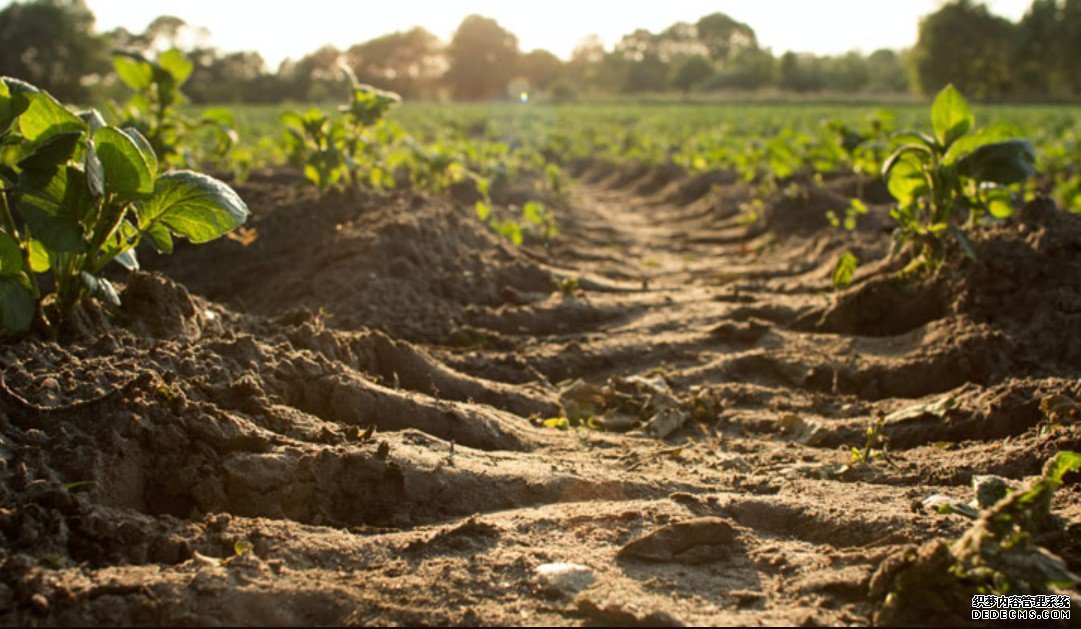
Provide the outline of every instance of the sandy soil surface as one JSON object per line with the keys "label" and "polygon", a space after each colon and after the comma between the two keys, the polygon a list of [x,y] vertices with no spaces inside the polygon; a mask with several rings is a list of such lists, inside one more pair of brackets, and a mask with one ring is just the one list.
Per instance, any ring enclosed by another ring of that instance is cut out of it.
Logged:
{"label": "sandy soil surface", "polygon": [[[1081,218],[1033,202],[1015,220],[975,236],[976,261],[964,259],[926,278],[894,281],[883,192],[849,177],[785,183],[748,222],[749,190],[724,172],[688,177],[672,170],[576,164],[577,183],[566,201],[554,202],[563,235],[552,245],[507,246],[461,205],[409,193],[316,197],[287,172],[261,173],[239,189],[254,212],[252,243],[229,240],[183,249],[126,279],[122,309],[108,317],[89,305],[61,339],[41,334],[1,345],[0,430],[0,615],[8,624],[869,624],[883,601],[875,575],[884,562],[931,540],[957,538],[971,522],[923,507],[934,493],[967,502],[973,476],[992,474],[1021,483],[1059,450],[1081,450],[1081,429],[1075,420],[1050,425],[1042,400],[1081,401]],[[873,212],[851,233],[829,228],[823,214],[862,187]],[[845,249],[863,260],[852,287],[837,294],[829,283],[833,264]],[[1081,520],[1081,486],[1071,477],[1052,505],[1069,522]],[[851,449],[867,446],[866,430],[881,418],[886,456],[853,463]],[[1081,573],[1081,539],[1075,527],[1047,544]],[[968,608],[917,617],[924,622],[962,622]],[[559,416],[586,427],[563,430],[544,423]]]}

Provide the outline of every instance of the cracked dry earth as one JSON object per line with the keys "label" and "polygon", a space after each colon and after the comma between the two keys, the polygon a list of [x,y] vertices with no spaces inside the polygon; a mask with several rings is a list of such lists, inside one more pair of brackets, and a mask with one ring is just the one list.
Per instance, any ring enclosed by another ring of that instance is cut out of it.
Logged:
{"label": "cracked dry earth", "polygon": [[[255,242],[225,240],[149,262],[155,270],[126,277],[122,309],[108,317],[89,305],[62,339],[36,336],[0,345],[4,382],[0,403],[3,563],[0,567],[0,613],[8,624],[867,624],[873,619],[872,574],[887,556],[931,539],[957,537],[968,522],[921,508],[932,493],[968,501],[973,474],[1031,477],[1056,451],[1081,448],[1076,424],[1049,431],[1039,401],[1052,395],[1078,400],[1081,357],[1081,220],[1040,202],[974,239],[980,261],[963,261],[930,277],[898,284],[887,251],[886,198],[850,177],[784,183],[751,223],[740,209],[750,192],[726,172],[689,177],[664,169],[582,163],[569,201],[557,205],[562,235],[551,247],[502,245],[462,206],[407,193],[314,198],[287,171],[261,174],[239,189],[254,211]],[[873,211],[852,234],[829,229],[822,214],[863,188]],[[864,446],[867,425],[882,416],[890,460],[852,465],[850,448]],[[833,263],[846,248],[864,261],[852,287],[836,295],[829,284]],[[1074,481],[1057,493],[1055,512],[1074,520],[1081,517],[1081,492]],[[604,430],[545,428],[543,419],[584,416]],[[1056,550],[1078,572],[1081,545]],[[561,294],[552,280],[576,278]]]}

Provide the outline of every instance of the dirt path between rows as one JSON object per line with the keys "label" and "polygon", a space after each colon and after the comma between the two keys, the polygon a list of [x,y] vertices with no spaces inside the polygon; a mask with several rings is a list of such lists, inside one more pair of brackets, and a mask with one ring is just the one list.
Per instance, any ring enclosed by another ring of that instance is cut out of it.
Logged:
{"label": "dirt path between rows", "polygon": [[[872,575],[887,556],[930,539],[957,537],[968,521],[924,510],[922,501],[935,493],[967,502],[973,475],[994,473],[1019,482],[1058,450],[1079,449],[1077,426],[1046,431],[1039,400],[1055,395],[1079,399],[1078,339],[1056,339],[1050,331],[1079,322],[1078,294],[1060,274],[1077,263],[1078,219],[1030,213],[1017,226],[977,241],[990,261],[901,288],[891,288],[883,223],[873,215],[855,234],[823,228],[823,204],[850,182],[793,183],[748,221],[744,185],[593,165],[577,169],[578,182],[559,216],[562,235],[550,248],[501,244],[461,208],[406,195],[325,201],[299,195],[273,178],[244,187],[260,237],[249,248],[227,241],[151,263],[169,277],[143,273],[130,278],[116,323],[87,311],[84,336],[67,345],[36,338],[0,347],[4,360],[3,429],[5,562],[0,570],[0,606],[7,622],[196,624],[863,624],[873,619]],[[867,426],[887,415],[888,460],[853,463],[851,447],[863,448]],[[837,255],[847,248],[865,260],[853,289],[836,296],[828,280]],[[1081,492],[1075,482],[1059,492],[1054,508],[1069,519],[1081,517]],[[543,420],[562,415],[602,430],[545,428]],[[1080,547],[1057,550],[1076,569]],[[1018,284],[1052,303],[1043,310]],[[552,279],[577,280],[554,292]]]}

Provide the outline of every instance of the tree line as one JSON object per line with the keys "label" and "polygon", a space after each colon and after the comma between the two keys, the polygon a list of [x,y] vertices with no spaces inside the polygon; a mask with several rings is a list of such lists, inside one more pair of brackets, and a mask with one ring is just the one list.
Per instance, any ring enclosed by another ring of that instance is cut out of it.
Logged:
{"label": "tree line", "polygon": [[121,89],[112,73],[108,55],[117,48],[148,53],[177,46],[189,54],[197,69],[185,89],[195,102],[250,102],[317,101],[336,97],[344,87],[340,64],[347,63],[361,80],[413,99],[485,100],[517,97],[521,92],[557,99],[587,98],[636,94],[781,91],[797,93],[884,94],[932,94],[949,82],[976,98],[1073,99],[1081,96],[1081,74],[1071,65],[1081,57],[1081,0],[1035,0],[1017,23],[995,15],[976,0],[953,0],[920,20],[918,40],[913,48],[824,56],[792,52],[777,55],[760,45],[753,27],[718,12],[692,22],[678,22],[659,32],[637,29],[608,49],[596,36],[585,38],[566,61],[545,50],[521,51],[517,37],[492,19],[476,15],[465,18],[447,43],[421,27],[385,35],[341,50],[329,45],[271,70],[256,51],[225,52],[209,45],[209,33],[170,15],[157,18],[140,34],[120,29],[98,33],[93,14],[83,0],[28,0],[12,3],[0,12],[0,72],[43,86],[61,99],[83,102],[112,96]]}

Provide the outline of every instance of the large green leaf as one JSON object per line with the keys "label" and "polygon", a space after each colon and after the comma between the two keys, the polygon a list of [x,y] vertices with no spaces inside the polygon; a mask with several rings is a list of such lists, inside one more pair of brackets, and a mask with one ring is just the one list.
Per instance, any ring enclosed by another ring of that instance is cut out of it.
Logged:
{"label": "large green leaf", "polygon": [[0,131],[7,130],[17,117],[23,113],[29,105],[29,95],[38,92],[37,88],[20,80],[9,77],[3,77],[0,81]]}
{"label": "large green leaf", "polygon": [[957,170],[961,174],[979,181],[1006,184],[1020,183],[1036,173],[1035,163],[1036,159],[1035,150],[1028,140],[1015,139],[1002,142],[997,142],[981,146],[957,162]]}
{"label": "large green leaf", "polygon": [[1017,126],[1007,123],[995,123],[965,136],[952,144],[942,159],[943,164],[950,165],[984,145],[1020,137],[1022,135],[1021,131]]}
{"label": "large green leaf", "polygon": [[92,205],[86,175],[82,169],[68,166],[51,173],[23,173],[28,179],[18,200],[18,211],[31,229],[33,236],[54,252],[85,252],[87,247],[79,221]]}
{"label": "large green leaf", "polygon": [[924,144],[906,144],[899,147],[890,154],[883,164],[881,171],[884,178],[888,176],[894,165],[903,158],[919,159],[933,156],[933,150]]}
{"label": "large green leaf", "polygon": [[129,52],[116,52],[113,57],[113,64],[119,78],[130,87],[138,91],[148,89],[153,84],[153,66],[141,54]]}
{"label": "large green leaf", "polygon": [[104,171],[104,188],[106,193],[115,194],[125,199],[131,199],[151,195],[154,190],[154,177],[147,159],[138,145],[129,135],[114,127],[108,126],[99,129],[94,135],[94,144],[97,155],[101,161]]}
{"label": "large green leaf", "polygon": [[24,138],[33,145],[38,145],[60,134],[85,131],[87,125],[76,115],[68,110],[51,96],[43,91],[28,95],[29,105],[19,118],[19,129]]}
{"label": "large green leaf", "polygon": [[180,86],[188,80],[192,73],[194,68],[193,63],[180,51],[176,49],[171,49],[158,56],[157,60],[157,64],[171,76],[176,86]]}
{"label": "large green leaf", "polygon": [[149,239],[154,248],[163,253],[172,253],[173,249],[173,245],[172,236],[167,227],[160,223],[155,222],[150,224],[143,232]]}
{"label": "large green leaf", "polygon": [[150,143],[144,135],[137,129],[133,127],[126,127],[120,130],[130,138],[140,150],[146,160],[148,166],[152,175],[156,175],[159,167],[159,163],[156,155]]}
{"label": "large green leaf", "polygon": [[901,206],[910,206],[920,197],[928,192],[928,184],[924,173],[918,161],[911,158],[901,158],[895,162],[888,174],[888,189]]}
{"label": "large green leaf", "polygon": [[21,250],[18,242],[13,235],[0,230],[0,276],[9,276],[17,274],[23,270],[23,259]]}
{"label": "large green leaf", "polygon": [[[4,81],[0,81],[0,132],[5,131],[13,118],[10,114],[12,107],[12,102],[10,89]],[[8,124],[3,124],[5,120]]]}
{"label": "large green leaf", "polygon": [[49,270],[51,264],[48,250],[40,240],[34,239],[29,242],[29,261],[31,269],[34,273],[43,273]]}
{"label": "large green leaf", "polygon": [[2,276],[0,280],[0,328],[8,331],[17,332],[27,329],[32,323],[36,308],[34,298],[23,277]]}
{"label": "large green leaf", "polygon": [[83,136],[82,132],[69,132],[56,135],[41,143],[28,155],[19,161],[18,168],[25,174],[20,178],[24,181],[38,173],[44,173],[46,177],[50,177],[73,158]]}
{"label": "large green leaf", "polygon": [[144,202],[139,212],[141,226],[159,222],[169,228],[173,233],[186,238],[195,243],[203,243],[219,237],[241,225],[246,221],[250,213],[245,203],[228,185],[206,175],[184,170],[169,173],[158,177],[152,198]]}
{"label": "large green leaf", "polygon": [[65,217],[51,214],[37,206],[24,204],[21,208],[21,213],[26,222],[31,228],[34,236],[44,244],[50,251],[59,252],[85,253],[88,247],[79,224]]}
{"label": "large green leaf", "polygon": [[1007,187],[994,187],[984,191],[984,198],[988,212],[994,217],[1000,219],[1004,219],[1010,217],[1014,212],[1012,195]]}
{"label": "large green leaf", "polygon": [[974,123],[974,116],[967,101],[951,83],[940,91],[933,102],[931,114],[934,131],[941,145],[946,148],[969,131]]}
{"label": "large green leaf", "polygon": [[305,127],[305,119],[301,114],[292,110],[284,112],[280,115],[280,120],[287,126],[292,126],[299,130],[303,130]]}
{"label": "large green leaf", "polygon": [[84,156],[83,166],[87,176],[88,187],[92,195],[96,198],[104,196],[105,192],[105,170],[100,158],[98,155],[92,140],[87,143],[87,150]]}

